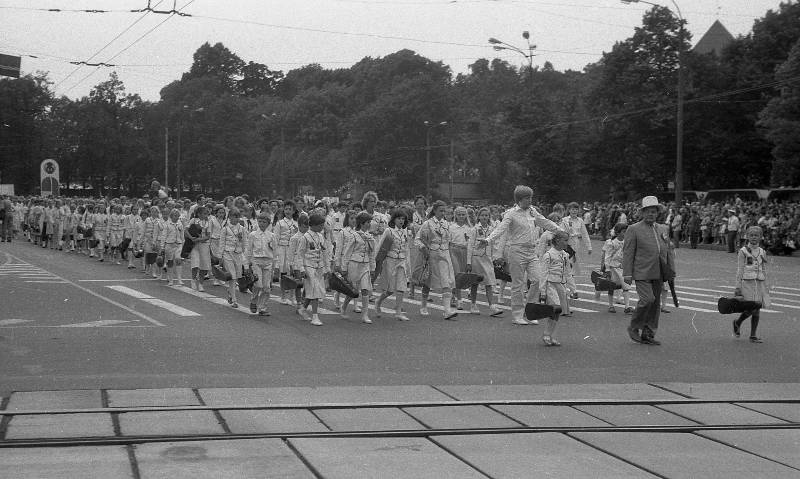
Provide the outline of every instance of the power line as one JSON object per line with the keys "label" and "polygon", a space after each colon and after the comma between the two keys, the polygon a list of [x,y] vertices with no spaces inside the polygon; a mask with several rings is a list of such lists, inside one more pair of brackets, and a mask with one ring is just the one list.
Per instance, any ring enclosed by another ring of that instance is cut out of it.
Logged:
{"label": "power line", "polygon": [[[107,60],[112,62],[112,60],[126,51],[145,37],[175,16],[175,14],[171,14],[164,19],[164,20],[157,24],[114,55]],[[64,92],[63,93],[64,95],[82,83],[92,75],[99,70],[100,67],[96,67],[96,69],[87,75]],[[192,4],[196,0],[191,0],[183,6],[181,10]],[[159,4],[163,2],[163,0],[159,0]],[[144,15],[148,14],[146,11]],[[148,6],[149,8],[149,1]]]}
{"label": "power line", "polygon": [[[108,42],[101,48],[86,60],[88,62],[98,55],[115,41],[132,28],[138,23],[146,17],[149,11],[142,15],[126,28],[118,34]],[[79,65],[65,77],[56,83],[53,87],[54,90],[61,84],[81,69],[83,65]],[[155,6],[157,6],[165,0],[159,0],[159,3]]]}

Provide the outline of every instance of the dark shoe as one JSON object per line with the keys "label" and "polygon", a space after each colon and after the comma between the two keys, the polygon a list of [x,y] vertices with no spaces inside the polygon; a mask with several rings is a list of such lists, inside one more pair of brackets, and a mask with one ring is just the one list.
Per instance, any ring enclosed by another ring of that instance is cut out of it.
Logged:
{"label": "dark shoe", "polygon": [[627,307],[624,309],[624,313],[627,314],[632,314],[634,310],[635,309],[631,307]]}
{"label": "dark shoe", "polygon": [[640,332],[636,329],[630,327],[630,325],[627,329],[630,339],[637,343],[641,343],[642,342],[642,338],[639,333]]}
{"label": "dark shoe", "polygon": [[644,335],[641,339],[641,343],[648,345],[657,345],[655,346],[661,345],[661,342],[657,340],[653,337],[648,336],[644,337]]}
{"label": "dark shoe", "polygon": [[751,343],[763,343],[763,341],[759,338],[751,335],[749,339]]}
{"label": "dark shoe", "polygon": [[249,308],[250,306],[250,312],[253,313],[257,313],[257,305],[254,303],[250,303]]}
{"label": "dark shoe", "polygon": [[735,320],[732,321],[733,329],[733,333],[734,337],[739,338],[740,336],[740,325],[737,325],[737,321]]}
{"label": "dark shoe", "polygon": [[663,313],[671,313],[671,311],[664,307],[661,307],[660,310]]}

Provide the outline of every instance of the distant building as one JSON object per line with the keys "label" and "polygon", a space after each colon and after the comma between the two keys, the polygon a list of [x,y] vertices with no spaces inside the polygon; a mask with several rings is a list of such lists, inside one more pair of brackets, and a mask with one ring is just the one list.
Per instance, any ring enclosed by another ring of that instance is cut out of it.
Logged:
{"label": "distant building", "polygon": [[717,19],[709,29],[696,44],[693,49],[694,52],[701,54],[714,53],[717,57],[721,55],[722,50],[734,40],[733,36]]}

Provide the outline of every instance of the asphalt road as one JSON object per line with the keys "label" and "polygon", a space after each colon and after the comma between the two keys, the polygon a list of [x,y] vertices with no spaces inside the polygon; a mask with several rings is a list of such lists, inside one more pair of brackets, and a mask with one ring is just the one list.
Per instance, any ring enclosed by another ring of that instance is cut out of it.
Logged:
{"label": "asphalt road", "polygon": [[[736,256],[720,251],[679,249],[677,253],[678,287],[682,307],[662,316],[658,347],[638,345],[629,340],[625,331],[629,316],[606,312],[605,298],[596,304],[587,278],[578,278],[581,294],[574,317],[563,319],[558,332],[563,348],[546,348],[541,342],[542,326],[513,326],[508,311],[500,318],[490,318],[484,305],[482,315],[461,314],[458,321],[443,321],[437,312],[423,319],[414,303],[406,306],[412,321],[400,322],[385,316],[366,326],[354,313],[349,321],[332,314],[320,315],[325,325],[318,328],[298,319],[291,307],[271,302],[272,317],[261,318],[246,311],[246,299],[238,311],[223,303],[224,289],[207,285],[212,297],[200,297],[187,287],[177,289],[147,278],[138,271],[77,255],[47,250],[20,241],[0,244],[0,394],[15,390],[189,387],[256,387],[336,385],[620,383],[647,382],[793,382],[800,376],[800,329],[800,258],[773,257],[773,312],[763,312],[759,332],[764,344],[748,343],[749,322],[743,328],[743,339],[732,339],[730,317],[716,313],[716,298],[732,290]],[[594,261],[601,245],[596,242]]]}

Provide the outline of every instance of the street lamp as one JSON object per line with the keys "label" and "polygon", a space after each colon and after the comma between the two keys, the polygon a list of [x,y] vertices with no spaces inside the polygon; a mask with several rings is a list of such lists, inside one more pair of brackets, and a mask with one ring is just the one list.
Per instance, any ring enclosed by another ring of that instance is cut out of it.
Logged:
{"label": "street lamp", "polygon": [[181,163],[182,159],[181,155],[182,133],[184,124],[183,117],[183,112],[188,111],[191,119],[191,115],[196,112],[198,113],[204,111],[203,107],[195,108],[197,109],[190,110],[188,105],[183,105],[181,113],[178,131],[177,146],[176,176],[177,189],[176,196],[178,198],[182,197],[181,175]]}
{"label": "street lamp", "polygon": [[[684,104],[684,82],[683,61],[684,39],[686,38],[684,25],[685,21],[679,7],[675,1],[671,0],[680,21],[679,38],[678,63],[678,82],[676,122],[676,162],[675,185],[674,191],[676,208],[680,206],[683,200],[683,168]],[[653,6],[661,6],[645,0],[621,0],[624,4],[639,3],[644,3]]]}
{"label": "street lamp", "polygon": [[530,39],[530,35],[528,31],[523,31],[522,36],[527,41],[527,53],[523,50],[515,46],[494,38],[495,37],[489,38],[488,42],[493,45],[493,50],[498,51],[507,50],[516,52],[526,58],[529,64],[529,84],[531,95],[533,92],[533,73],[532,60],[534,56],[534,50],[538,47],[534,44],[531,44]]}
{"label": "street lamp", "polygon": [[430,201],[431,197],[430,171],[431,165],[431,152],[430,137],[431,129],[437,126],[445,126],[449,123],[447,121],[443,121],[438,123],[434,123],[427,120],[423,122],[427,127],[426,132],[426,196]]}
{"label": "street lamp", "polygon": [[286,166],[285,131],[284,120],[285,122],[285,115],[281,117],[276,113],[271,113],[271,115],[261,114],[261,117],[266,120],[280,121],[280,130],[281,152],[281,163],[279,177],[279,190],[281,195],[285,195]]}

